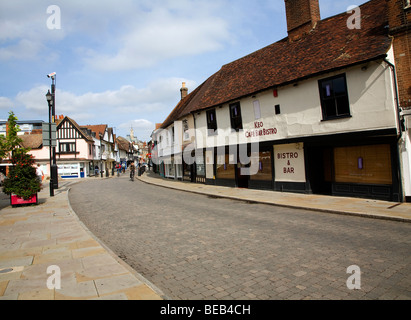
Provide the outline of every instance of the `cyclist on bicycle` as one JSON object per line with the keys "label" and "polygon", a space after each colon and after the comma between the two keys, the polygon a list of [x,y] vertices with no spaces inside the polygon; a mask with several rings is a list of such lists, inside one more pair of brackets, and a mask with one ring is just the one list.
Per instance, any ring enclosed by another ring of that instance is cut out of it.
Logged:
{"label": "cyclist on bicycle", "polygon": [[136,168],[134,163],[133,161],[130,165],[130,178],[133,179],[134,179],[135,173]]}
{"label": "cyclist on bicycle", "polygon": [[115,167],[117,171],[117,175],[119,178],[121,171],[121,165],[120,164],[116,164],[116,167]]}

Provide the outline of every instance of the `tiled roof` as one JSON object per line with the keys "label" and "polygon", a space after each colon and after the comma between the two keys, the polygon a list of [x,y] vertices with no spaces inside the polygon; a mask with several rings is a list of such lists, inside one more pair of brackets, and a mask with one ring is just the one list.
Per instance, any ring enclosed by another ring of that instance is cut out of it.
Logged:
{"label": "tiled roof", "polygon": [[99,139],[99,136],[100,134],[104,136],[105,131],[107,127],[107,125],[105,124],[103,124],[99,125],[89,125],[81,126],[88,129],[96,133],[96,138]]}
{"label": "tiled roof", "polygon": [[130,147],[130,142],[124,138],[120,136],[121,137],[117,137],[117,141],[116,139],[119,149],[127,151],[129,151]]}
{"label": "tiled roof", "polygon": [[386,0],[372,0],[360,6],[361,12],[361,29],[349,29],[346,22],[350,16],[347,12],[319,21],[314,29],[300,40],[292,42],[285,38],[264,48],[223,66],[220,70],[209,78],[200,86],[179,103],[163,123],[162,128],[169,126],[172,122],[189,113],[213,107],[272,88],[288,84],[334,70],[384,57],[391,45],[391,40],[388,36]]}
{"label": "tiled roof", "polygon": [[19,144],[24,148],[37,149],[41,149],[43,144],[43,138],[42,134],[27,134],[25,135],[19,135],[19,138],[23,139],[21,140],[23,141]]}

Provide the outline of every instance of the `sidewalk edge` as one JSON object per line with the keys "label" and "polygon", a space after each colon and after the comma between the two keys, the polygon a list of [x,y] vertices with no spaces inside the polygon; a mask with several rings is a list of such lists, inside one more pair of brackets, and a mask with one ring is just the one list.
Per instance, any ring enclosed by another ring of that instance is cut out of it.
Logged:
{"label": "sidewalk edge", "polygon": [[348,211],[329,209],[310,207],[296,205],[291,204],[289,205],[281,203],[260,201],[252,199],[246,199],[233,196],[212,194],[205,192],[200,191],[190,190],[176,186],[163,185],[152,181],[148,181],[139,177],[137,177],[139,181],[148,184],[157,186],[191,193],[219,198],[227,199],[251,203],[263,204],[268,205],[296,209],[300,209],[319,212],[326,213],[360,217],[365,218],[372,219],[376,219],[400,222],[411,223],[411,219],[393,216],[382,215]]}

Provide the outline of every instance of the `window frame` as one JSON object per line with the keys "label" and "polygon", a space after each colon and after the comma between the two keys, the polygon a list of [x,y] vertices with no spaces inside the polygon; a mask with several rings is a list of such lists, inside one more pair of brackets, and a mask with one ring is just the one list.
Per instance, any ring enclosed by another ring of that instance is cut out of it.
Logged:
{"label": "window frame", "polygon": [[[60,142],[59,145],[59,153],[62,154],[70,154],[77,153],[76,148],[76,143],[74,142]],[[66,147],[64,148],[66,151],[63,151],[62,148],[63,145]],[[70,147],[67,148],[67,146],[73,146],[72,151]],[[67,151],[68,149],[70,151]]]}
{"label": "window frame", "polygon": [[[236,102],[229,105],[230,119],[231,126],[232,130],[239,131],[243,129],[242,117],[241,112],[241,106],[240,102]],[[236,116],[233,115],[233,111],[235,107],[239,108],[236,110],[238,111]]]}
{"label": "window frame", "polygon": [[[206,111],[207,125],[207,133],[209,136],[216,135],[217,133],[217,124],[216,113],[216,109],[211,109]],[[212,115],[214,116],[214,120],[212,122],[210,119],[210,115]]]}
{"label": "window frame", "polygon": [[[351,113],[347,83],[346,74],[342,73],[331,77],[325,78],[318,80],[318,84],[320,96],[321,109],[322,113],[322,121],[326,121],[330,120],[346,118],[352,117]],[[342,94],[336,94],[333,89],[334,83],[337,79],[342,79],[343,81],[345,92]],[[332,86],[331,88],[330,97],[325,97],[323,88],[325,83],[330,82]],[[329,115],[327,113],[328,107],[327,109],[327,104],[329,101],[333,101],[335,109],[335,114]],[[345,105],[339,106],[337,102],[341,98],[345,100]]]}

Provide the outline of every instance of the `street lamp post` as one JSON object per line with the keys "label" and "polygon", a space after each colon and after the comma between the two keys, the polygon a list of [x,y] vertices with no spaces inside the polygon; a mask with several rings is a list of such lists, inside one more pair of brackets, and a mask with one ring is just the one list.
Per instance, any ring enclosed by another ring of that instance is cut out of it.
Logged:
{"label": "street lamp post", "polygon": [[54,195],[54,185],[53,180],[52,161],[52,134],[51,123],[52,111],[53,99],[50,89],[46,95],[46,98],[48,103],[49,109],[49,149],[50,169],[50,196],[53,197]]}
{"label": "street lamp post", "polygon": [[102,179],[103,177],[103,169],[102,171],[103,167],[102,154],[102,136],[103,135],[99,134],[100,140],[100,175]]}
{"label": "street lamp post", "polygon": [[[50,119],[48,119],[54,123],[55,123],[55,101],[56,79],[56,73],[54,72],[46,76],[52,79],[51,90],[51,96]],[[51,149],[52,147],[52,157],[51,174],[53,183],[53,187],[54,189],[58,189],[58,173],[56,161],[56,153],[55,146],[50,146]]]}

